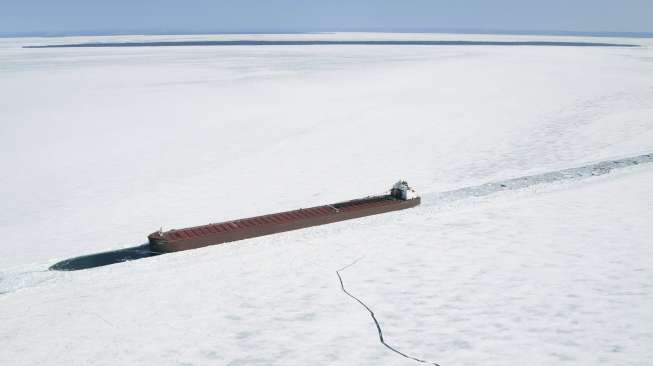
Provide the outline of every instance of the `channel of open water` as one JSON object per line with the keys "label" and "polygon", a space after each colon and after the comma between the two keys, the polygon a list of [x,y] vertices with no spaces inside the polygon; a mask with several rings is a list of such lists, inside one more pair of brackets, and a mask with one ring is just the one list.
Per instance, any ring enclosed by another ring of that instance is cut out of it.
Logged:
{"label": "channel of open water", "polygon": [[[449,202],[466,198],[484,196],[503,191],[521,189],[540,184],[588,178],[607,174],[614,170],[653,162],[653,153],[626,158],[604,161],[597,163],[574,168],[515,178],[447,191],[424,196],[422,205],[429,206],[436,205],[440,202]],[[150,249],[149,244],[143,244],[138,246],[72,258],[61,261],[51,266],[49,270],[70,271],[86,269],[155,256],[163,253],[157,252]]]}

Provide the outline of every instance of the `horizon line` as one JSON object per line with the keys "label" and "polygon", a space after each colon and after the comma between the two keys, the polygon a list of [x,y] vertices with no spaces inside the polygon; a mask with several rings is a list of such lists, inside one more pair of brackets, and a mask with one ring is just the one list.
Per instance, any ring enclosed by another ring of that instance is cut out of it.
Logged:
{"label": "horizon line", "polygon": [[310,46],[319,45],[388,45],[397,46],[406,45],[429,46],[553,46],[596,47],[639,47],[639,45],[631,44],[606,43],[571,41],[500,41],[477,41],[411,40],[371,40],[363,41],[347,40],[343,41],[333,40],[234,40],[209,40],[181,41],[122,42],[100,42],[44,45],[28,45],[21,48],[96,48],[119,47],[135,47],[198,46],[299,46],[306,45]]}
{"label": "horizon line", "polygon": [[653,38],[653,32],[611,31],[578,31],[556,30],[509,30],[487,29],[333,29],[331,30],[283,30],[255,31],[251,30],[233,31],[187,31],[182,30],[174,31],[153,30],[147,31],[127,30],[121,31],[113,30],[91,31],[41,31],[12,33],[8,32],[0,32],[0,38],[30,38],[34,37],[45,38],[91,36],[136,36],[143,35],[148,36],[201,35],[272,34],[314,34],[337,33],[398,33],[449,34],[473,34],[496,35],[535,35],[568,36],[603,37],[642,38]]}

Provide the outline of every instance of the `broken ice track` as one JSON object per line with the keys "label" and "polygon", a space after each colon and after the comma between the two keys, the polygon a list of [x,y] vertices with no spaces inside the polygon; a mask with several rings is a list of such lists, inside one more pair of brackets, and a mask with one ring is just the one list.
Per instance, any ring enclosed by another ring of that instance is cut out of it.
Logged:
{"label": "broken ice track", "polygon": [[[567,180],[582,179],[607,174],[614,170],[647,163],[653,162],[653,152],[637,156],[600,162],[573,168],[493,182],[487,183],[477,186],[467,187],[445,192],[427,194],[422,196],[423,201],[422,206],[432,206],[442,202],[449,202],[470,197],[483,196],[506,190],[516,190],[543,183],[550,183]],[[139,246],[67,259],[50,266],[50,270],[70,271],[86,269],[164,254],[152,250],[147,243]]]}

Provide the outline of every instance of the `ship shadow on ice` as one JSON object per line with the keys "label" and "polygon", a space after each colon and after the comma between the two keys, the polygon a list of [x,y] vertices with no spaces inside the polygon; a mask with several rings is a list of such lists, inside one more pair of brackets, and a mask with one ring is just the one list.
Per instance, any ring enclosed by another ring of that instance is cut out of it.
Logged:
{"label": "ship shadow on ice", "polygon": [[151,250],[149,244],[143,244],[138,246],[111,251],[71,258],[59,262],[51,266],[49,269],[59,271],[73,271],[94,268],[123,262],[156,256],[164,253]]}

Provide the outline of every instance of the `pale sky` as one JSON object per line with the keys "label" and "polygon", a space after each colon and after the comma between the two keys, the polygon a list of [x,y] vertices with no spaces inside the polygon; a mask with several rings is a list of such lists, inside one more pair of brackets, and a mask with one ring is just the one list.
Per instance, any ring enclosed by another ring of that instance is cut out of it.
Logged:
{"label": "pale sky", "polygon": [[559,0],[539,1],[517,0],[269,0],[11,0],[0,0],[0,35],[21,34],[142,33],[249,32],[372,31],[441,31],[446,30],[616,32],[653,32],[653,0]]}

